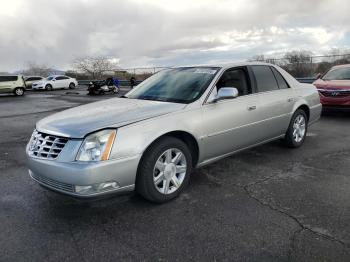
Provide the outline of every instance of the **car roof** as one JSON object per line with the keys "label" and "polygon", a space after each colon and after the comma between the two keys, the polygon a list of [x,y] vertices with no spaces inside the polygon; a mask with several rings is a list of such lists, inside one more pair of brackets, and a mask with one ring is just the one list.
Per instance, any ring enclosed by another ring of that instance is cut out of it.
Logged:
{"label": "car roof", "polygon": [[242,61],[239,61],[235,62],[228,63],[210,64],[201,64],[185,66],[179,66],[174,68],[189,67],[217,67],[225,69],[239,66],[258,65],[264,65],[271,66],[275,66],[275,65],[268,63],[254,61],[252,62]]}

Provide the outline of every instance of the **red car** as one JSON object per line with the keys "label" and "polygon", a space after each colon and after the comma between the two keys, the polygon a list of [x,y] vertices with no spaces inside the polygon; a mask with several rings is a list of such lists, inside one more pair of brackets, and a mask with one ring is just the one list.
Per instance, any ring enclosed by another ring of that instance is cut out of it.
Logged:
{"label": "red car", "polygon": [[325,107],[339,107],[343,108],[347,107],[350,108],[350,63],[345,65],[341,65],[333,67],[321,77],[319,78],[313,83],[317,88],[319,92],[321,104]]}

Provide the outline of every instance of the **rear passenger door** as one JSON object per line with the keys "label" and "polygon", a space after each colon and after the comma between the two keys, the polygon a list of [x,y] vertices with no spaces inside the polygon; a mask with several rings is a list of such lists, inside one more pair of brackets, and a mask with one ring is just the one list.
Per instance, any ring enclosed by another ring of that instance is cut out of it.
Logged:
{"label": "rear passenger door", "polygon": [[62,76],[62,83],[63,87],[67,88],[68,87],[69,87],[70,82],[70,78],[66,76]]}
{"label": "rear passenger door", "polygon": [[250,67],[255,79],[255,91],[259,100],[258,112],[262,122],[261,123],[260,128],[263,135],[263,140],[265,140],[277,137],[285,133],[288,127],[294,99],[294,92],[280,73],[273,66],[263,65],[254,65]]}

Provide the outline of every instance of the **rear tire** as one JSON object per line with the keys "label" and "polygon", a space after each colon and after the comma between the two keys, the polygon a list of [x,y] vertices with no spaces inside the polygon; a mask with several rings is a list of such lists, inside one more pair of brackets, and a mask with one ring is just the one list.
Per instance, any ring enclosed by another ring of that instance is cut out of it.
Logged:
{"label": "rear tire", "polygon": [[74,89],[75,88],[75,84],[74,83],[70,83],[69,85],[69,89]]}
{"label": "rear tire", "polygon": [[177,197],[182,192],[189,182],[190,174],[192,170],[192,157],[190,151],[185,143],[178,139],[170,136],[166,136],[161,138],[147,149],[140,162],[138,169],[136,183],[136,191],[146,199],[152,202],[159,203],[164,203]]}
{"label": "rear tire", "polygon": [[18,87],[13,90],[15,91],[13,91],[15,96],[23,96],[25,91],[24,88],[20,87]]}
{"label": "rear tire", "polygon": [[53,87],[52,89],[52,85],[48,84],[45,86],[45,89],[48,91],[52,91]]}
{"label": "rear tire", "polygon": [[287,131],[285,136],[284,141],[287,146],[291,148],[297,148],[301,146],[304,142],[306,137],[308,125],[308,119],[306,114],[304,110],[300,109],[298,109],[293,115]]}

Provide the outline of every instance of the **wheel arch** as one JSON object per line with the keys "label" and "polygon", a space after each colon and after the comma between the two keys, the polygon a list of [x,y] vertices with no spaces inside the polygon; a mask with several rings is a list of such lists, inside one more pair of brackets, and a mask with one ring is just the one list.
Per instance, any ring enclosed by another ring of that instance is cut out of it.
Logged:
{"label": "wheel arch", "polygon": [[167,136],[174,137],[180,140],[185,143],[188,147],[191,153],[192,157],[192,166],[194,167],[197,165],[199,157],[199,146],[198,142],[194,136],[190,133],[186,131],[180,130],[174,130],[176,131],[171,131],[163,134],[159,136],[150,143],[145,149],[142,154],[143,155],[146,153],[149,148],[162,138]]}
{"label": "wheel arch", "polygon": [[303,104],[301,105],[294,110],[294,112],[300,109],[304,111],[306,113],[307,119],[308,121],[310,118],[310,108],[305,104]]}

